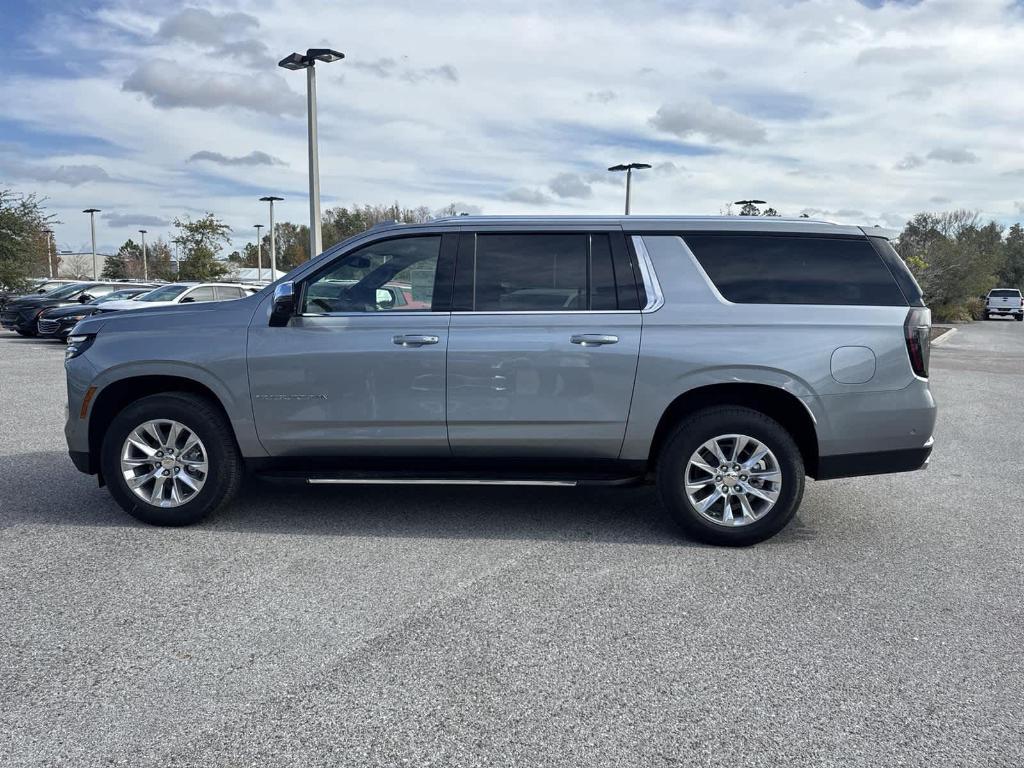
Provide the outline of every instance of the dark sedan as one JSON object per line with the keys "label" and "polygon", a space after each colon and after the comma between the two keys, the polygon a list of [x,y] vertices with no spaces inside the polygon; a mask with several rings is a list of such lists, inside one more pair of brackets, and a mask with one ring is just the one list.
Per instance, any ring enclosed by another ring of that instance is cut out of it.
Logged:
{"label": "dark sedan", "polygon": [[107,302],[131,299],[152,291],[157,286],[151,285],[137,285],[114,291],[106,295],[94,299],[84,304],[58,307],[46,310],[39,315],[37,322],[37,333],[39,337],[65,339],[80,320],[100,310],[101,305]]}
{"label": "dark sedan", "polygon": [[24,336],[35,336],[37,332],[37,319],[47,309],[86,303],[117,290],[131,287],[124,283],[108,282],[79,282],[62,287],[40,295],[31,295],[13,299],[7,303],[0,314],[0,326],[6,329],[15,331]]}

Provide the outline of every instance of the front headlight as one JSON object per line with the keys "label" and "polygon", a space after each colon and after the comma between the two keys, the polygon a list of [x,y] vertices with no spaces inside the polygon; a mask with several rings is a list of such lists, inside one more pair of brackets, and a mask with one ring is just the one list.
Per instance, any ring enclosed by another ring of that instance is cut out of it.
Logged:
{"label": "front headlight", "polygon": [[89,316],[89,313],[79,313],[81,314],[66,315],[60,319],[63,321],[73,320],[77,322]]}
{"label": "front headlight", "polygon": [[79,334],[77,335],[70,335],[67,339],[67,347],[65,353],[65,361],[70,360],[84,353],[92,344],[96,334]]}

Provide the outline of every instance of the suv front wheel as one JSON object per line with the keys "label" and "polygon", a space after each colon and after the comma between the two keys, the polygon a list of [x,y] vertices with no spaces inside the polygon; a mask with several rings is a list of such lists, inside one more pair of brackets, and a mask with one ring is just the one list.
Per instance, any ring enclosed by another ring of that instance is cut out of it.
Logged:
{"label": "suv front wheel", "polygon": [[224,506],[236,495],[241,483],[243,464],[229,424],[220,410],[204,398],[188,393],[176,392],[145,397],[129,405],[111,421],[101,447],[101,465],[104,477],[114,498],[129,514],[146,523],[165,526],[181,526],[195,523]]}
{"label": "suv front wheel", "polygon": [[657,479],[660,494],[670,513],[686,534],[706,542],[720,545],[743,546],[763,541],[780,531],[794,515],[799,506],[804,488],[804,466],[801,454],[791,435],[775,420],[755,410],[731,405],[701,410],[680,423],[662,448],[658,462]]}

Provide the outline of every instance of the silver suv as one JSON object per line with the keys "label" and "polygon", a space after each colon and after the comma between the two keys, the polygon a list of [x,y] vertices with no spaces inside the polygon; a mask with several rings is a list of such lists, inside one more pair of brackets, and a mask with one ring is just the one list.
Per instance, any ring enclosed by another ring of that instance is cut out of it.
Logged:
{"label": "silver suv", "polygon": [[166,526],[195,523],[235,497],[245,472],[306,478],[309,483],[431,483],[616,484],[654,479],[670,513],[686,533],[712,543],[740,545],[761,541],[782,529],[798,510],[805,481],[921,469],[928,462],[936,413],[927,378],[930,316],[915,280],[887,241],[857,228],[806,219],[639,217],[456,217],[421,225],[384,225],[334,247],[248,299],[97,315],[77,325],[67,350],[68,443],[75,466],[100,478],[123,508],[142,521]]}

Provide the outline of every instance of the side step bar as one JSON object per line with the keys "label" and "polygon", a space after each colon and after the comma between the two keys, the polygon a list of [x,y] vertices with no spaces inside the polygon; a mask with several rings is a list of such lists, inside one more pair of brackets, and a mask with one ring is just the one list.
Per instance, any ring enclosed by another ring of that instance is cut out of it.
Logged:
{"label": "side step bar", "polygon": [[[480,485],[495,486],[539,486],[574,487],[580,485],[580,481],[574,480],[545,480],[482,479],[438,478],[371,478],[367,477],[349,478],[311,477],[305,481],[311,485],[330,484],[353,485],[439,485],[472,486]],[[612,484],[625,481],[607,481],[603,484]]]}

